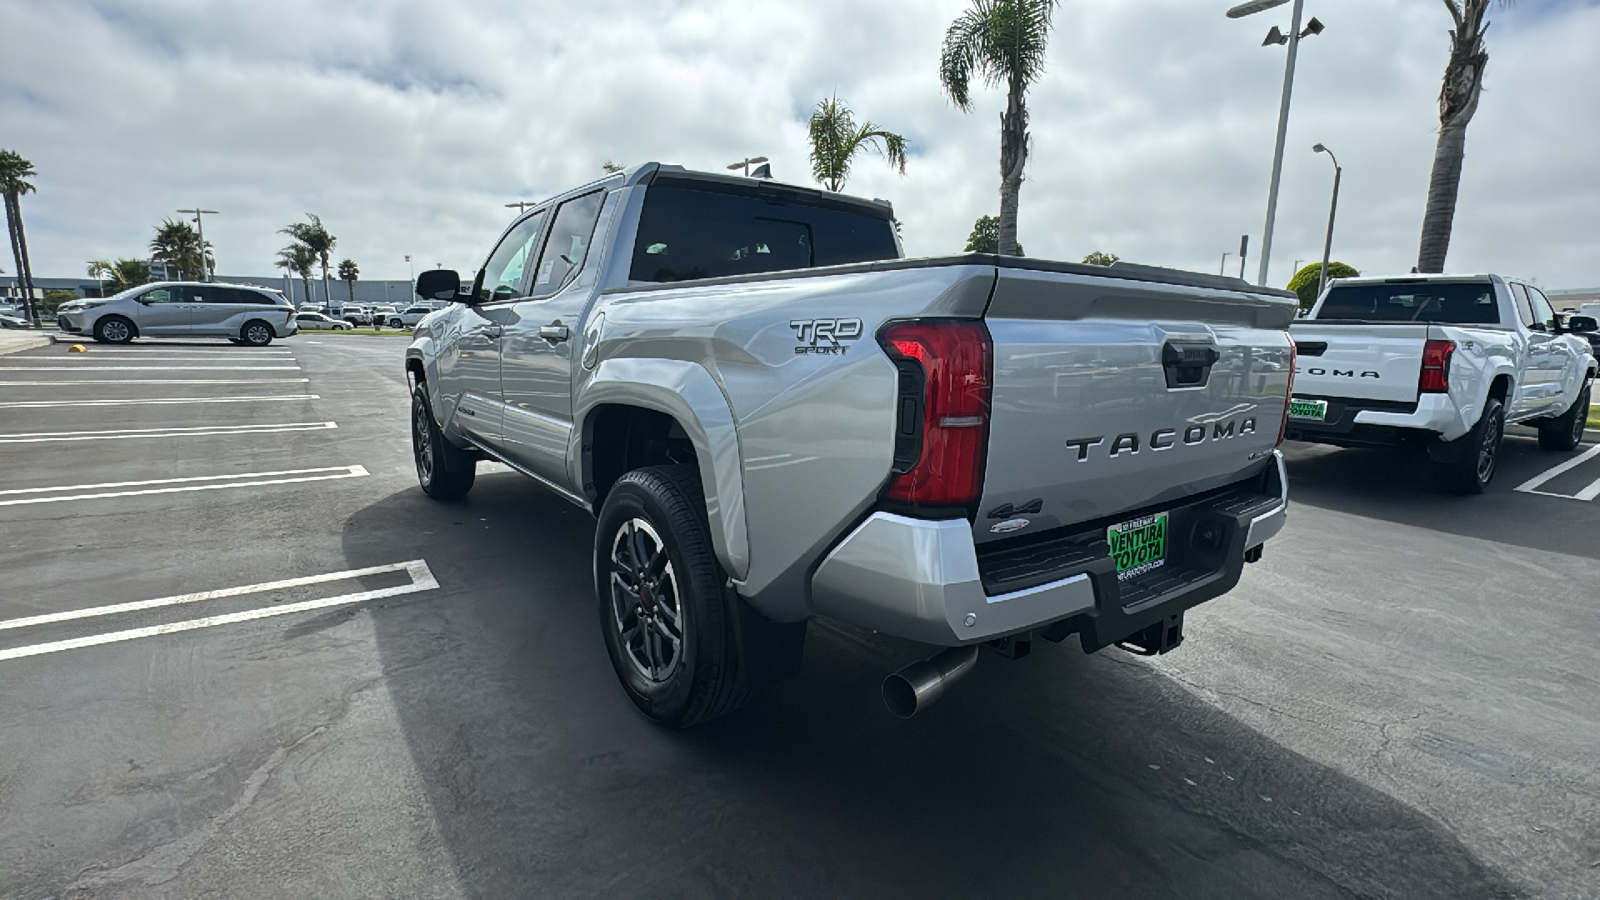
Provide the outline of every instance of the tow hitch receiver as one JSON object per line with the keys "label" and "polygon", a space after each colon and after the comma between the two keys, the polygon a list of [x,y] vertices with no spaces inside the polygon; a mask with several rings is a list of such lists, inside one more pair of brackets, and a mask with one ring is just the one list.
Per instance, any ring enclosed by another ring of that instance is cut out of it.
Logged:
{"label": "tow hitch receiver", "polygon": [[1177,648],[1183,642],[1183,613],[1180,612],[1152,625],[1118,642],[1116,646],[1135,655],[1148,656],[1164,654]]}

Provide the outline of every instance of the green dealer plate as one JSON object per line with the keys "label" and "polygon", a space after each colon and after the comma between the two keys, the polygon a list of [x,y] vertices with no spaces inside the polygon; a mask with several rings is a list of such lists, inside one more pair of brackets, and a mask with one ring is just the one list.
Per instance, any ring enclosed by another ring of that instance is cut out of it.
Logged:
{"label": "green dealer plate", "polygon": [[1289,419],[1306,421],[1321,422],[1325,420],[1328,405],[1326,400],[1318,400],[1291,399],[1288,415]]}
{"label": "green dealer plate", "polygon": [[1168,513],[1163,512],[1114,525],[1107,529],[1107,539],[1110,546],[1110,552],[1116,562],[1119,580],[1126,580],[1146,573],[1164,565],[1167,549]]}

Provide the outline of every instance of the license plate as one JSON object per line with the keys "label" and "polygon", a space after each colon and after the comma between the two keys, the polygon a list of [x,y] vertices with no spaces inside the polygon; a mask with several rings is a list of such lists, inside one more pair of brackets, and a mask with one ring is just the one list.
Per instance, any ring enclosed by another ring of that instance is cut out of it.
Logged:
{"label": "license plate", "polygon": [[1328,405],[1326,400],[1318,400],[1291,399],[1288,415],[1290,419],[1306,421],[1321,422],[1325,420]]}
{"label": "license plate", "polygon": [[1119,580],[1125,580],[1147,573],[1164,565],[1167,547],[1168,514],[1164,512],[1110,526],[1107,530],[1107,539],[1110,546],[1110,552],[1116,563]]}

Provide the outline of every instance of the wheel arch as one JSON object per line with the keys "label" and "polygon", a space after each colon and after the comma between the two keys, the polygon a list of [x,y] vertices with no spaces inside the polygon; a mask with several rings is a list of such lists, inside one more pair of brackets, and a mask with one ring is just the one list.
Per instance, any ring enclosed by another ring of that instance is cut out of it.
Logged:
{"label": "wheel arch", "polygon": [[[569,448],[573,481],[597,511],[613,483],[627,471],[639,466],[692,461],[700,471],[713,547],[724,569],[735,579],[745,578],[750,563],[738,442],[733,413],[721,388],[703,367],[683,360],[622,358],[603,361],[585,385],[574,410],[573,446]],[[692,451],[692,460],[683,458],[685,451]]]}

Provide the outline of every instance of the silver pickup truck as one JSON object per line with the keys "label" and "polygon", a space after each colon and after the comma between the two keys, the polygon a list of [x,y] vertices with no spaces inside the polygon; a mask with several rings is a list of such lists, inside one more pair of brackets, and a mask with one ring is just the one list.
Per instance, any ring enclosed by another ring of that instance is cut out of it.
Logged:
{"label": "silver pickup truck", "polygon": [[621,682],[640,710],[663,724],[690,725],[736,709],[757,685],[797,669],[807,621],[817,615],[946,649],[887,678],[883,695],[893,711],[908,716],[974,665],[981,645],[1013,658],[1027,653],[1034,635],[1058,642],[1075,633],[1087,653],[1115,644],[1142,654],[1165,653],[1181,641],[1184,610],[1229,591],[1286,518],[1286,479],[1279,454],[1294,368],[1293,295],[1214,276],[1120,264],[1107,268],[982,255],[903,260],[889,204],[752,179],[647,163],[563,194],[526,212],[503,235],[470,285],[446,269],[421,275],[419,296],[456,301],[420,322],[404,360],[413,392],[412,437],[421,489],[441,501],[461,498],[471,488],[478,459],[500,460],[598,517],[592,561],[603,637]]}

